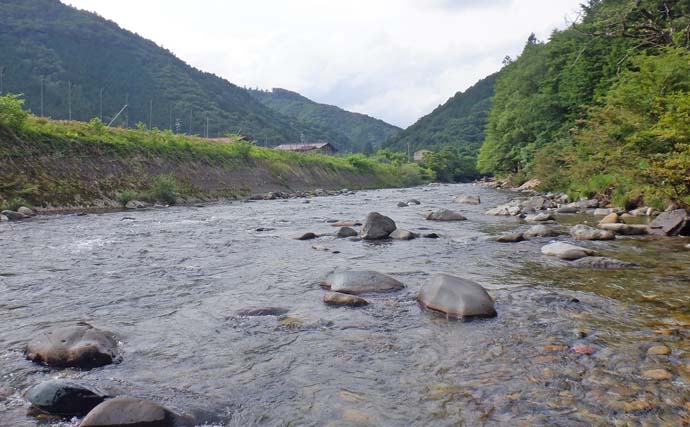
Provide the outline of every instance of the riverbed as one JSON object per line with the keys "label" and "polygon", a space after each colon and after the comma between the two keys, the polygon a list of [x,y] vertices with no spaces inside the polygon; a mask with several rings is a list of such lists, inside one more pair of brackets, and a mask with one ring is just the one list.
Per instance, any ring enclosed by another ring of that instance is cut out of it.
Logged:
{"label": "riverbed", "polygon": [[[573,269],[563,262],[541,255],[540,248],[552,240],[569,241],[568,236],[505,244],[490,239],[502,232],[529,228],[521,219],[487,216],[483,212],[512,198],[515,194],[465,184],[368,191],[319,198],[263,201],[97,214],[44,216],[0,226],[0,426],[37,426],[39,421],[26,415],[28,406],[21,393],[31,385],[52,378],[73,378],[117,395],[137,396],[159,402],[177,411],[192,413],[206,426],[679,426],[690,421],[690,264],[689,239],[679,238],[621,237],[614,241],[577,243],[623,260],[638,263],[642,268],[613,271]],[[73,324],[82,320],[118,335],[123,355],[119,363],[89,371],[48,369],[25,360],[22,349],[31,336],[46,327]],[[459,323],[421,309],[415,299],[419,288],[440,271],[482,283],[496,301],[497,318]],[[319,282],[334,269],[369,269],[388,274],[407,285],[402,292],[366,296],[371,305],[359,309],[326,307]],[[361,220],[372,210],[392,217],[400,228],[441,235],[439,239],[367,243],[327,236],[307,242],[292,239],[305,232],[335,233],[328,220]],[[446,223],[425,221],[424,213],[443,206],[463,213],[469,221]],[[241,309],[266,306],[286,308],[284,316],[245,317],[236,314]],[[464,194],[480,194],[480,206],[453,204],[454,197]],[[672,374],[671,380],[647,380],[644,371],[663,368]],[[595,217],[564,215],[557,219],[564,224],[595,222]],[[668,346],[671,355],[647,355],[650,346]],[[78,420],[46,421],[39,425],[77,426]],[[590,356],[571,349],[581,343],[595,350]],[[418,198],[420,206],[396,207],[398,202]]]}

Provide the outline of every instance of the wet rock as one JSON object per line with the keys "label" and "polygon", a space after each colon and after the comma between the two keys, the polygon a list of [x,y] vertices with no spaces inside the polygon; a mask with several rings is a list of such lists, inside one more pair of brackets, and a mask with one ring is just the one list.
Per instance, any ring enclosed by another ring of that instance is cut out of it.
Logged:
{"label": "wet rock", "polygon": [[539,210],[543,210],[556,207],[554,202],[546,197],[540,196],[535,196],[528,200],[525,204],[524,208]]}
{"label": "wet rock", "polygon": [[522,233],[505,233],[496,238],[496,241],[502,243],[515,243],[520,242],[525,240],[525,239]]}
{"label": "wet rock", "polygon": [[280,316],[286,314],[289,310],[284,308],[276,307],[255,307],[251,308],[240,309],[237,313],[240,316],[250,317],[269,316]]}
{"label": "wet rock", "polygon": [[409,205],[407,203],[403,202],[398,202],[397,205],[397,207],[408,207]]}
{"label": "wet rock", "polygon": [[440,209],[430,213],[426,215],[426,220],[437,221],[463,221],[468,220],[464,216],[457,212],[446,209]]}
{"label": "wet rock", "polygon": [[423,238],[436,239],[440,238],[440,237],[437,233],[433,233],[433,232],[431,233],[426,233],[422,235]]}
{"label": "wet rock", "polygon": [[596,350],[591,345],[585,344],[577,344],[573,346],[573,351],[579,354],[587,355],[591,355],[595,353]]}
{"label": "wet rock", "polygon": [[74,416],[81,417],[85,415],[99,404],[103,402],[108,396],[97,390],[73,381],[61,379],[48,381],[35,385],[28,390],[25,395],[28,401],[36,408],[42,412],[65,417],[70,417]]}
{"label": "wet rock", "polygon": [[651,370],[646,370],[642,372],[642,376],[647,379],[658,380],[670,380],[674,377],[670,372],[664,369],[649,369]]}
{"label": "wet rock", "polygon": [[610,231],[616,233],[614,234],[631,236],[636,235],[643,235],[648,234],[649,230],[648,226],[639,224],[633,224],[614,223],[610,224],[601,224],[599,228]]}
{"label": "wet rock", "polygon": [[276,229],[269,227],[260,227],[255,229],[256,232],[266,232],[273,231]]}
{"label": "wet rock", "polygon": [[341,272],[337,272],[332,275],[323,282],[323,286],[329,289],[333,292],[338,292],[350,294],[355,294],[396,291],[404,288],[403,284],[397,280],[391,277],[375,271],[345,271]]}
{"label": "wet rock", "polygon": [[522,234],[526,239],[530,239],[540,237],[555,237],[561,234],[556,230],[550,227],[543,225],[535,225]]}
{"label": "wet rock", "polygon": [[662,213],[649,224],[649,233],[653,235],[663,235],[667,236],[686,235],[690,234],[690,215],[683,209],[677,209],[672,211]]}
{"label": "wet rock", "polygon": [[540,214],[533,215],[529,215],[525,217],[525,220],[529,222],[542,222],[555,220],[552,214],[548,213],[538,213]]}
{"label": "wet rock", "polygon": [[114,399],[105,401],[94,408],[81,422],[80,427],[183,427],[181,426],[190,427],[196,424],[194,420],[179,416],[168,409],[160,405],[153,402],[141,399],[126,397],[119,397]]}
{"label": "wet rock", "polygon": [[339,229],[337,233],[337,237],[344,238],[358,236],[359,233],[355,230],[349,227],[343,227]]}
{"label": "wet rock", "polygon": [[620,218],[618,214],[619,213],[613,212],[604,217],[599,223],[599,227],[600,226],[607,224],[613,224],[620,223]]}
{"label": "wet rock", "polygon": [[9,387],[5,385],[0,385],[0,402],[1,402],[9,397],[13,394],[13,390]]}
{"label": "wet rock", "polygon": [[575,214],[579,212],[579,210],[577,207],[569,206],[565,206],[558,208],[555,212],[559,214]]}
{"label": "wet rock", "polygon": [[34,211],[31,209],[24,206],[22,206],[16,211],[19,213],[27,217],[32,217],[36,215]]}
{"label": "wet rock", "polygon": [[296,240],[304,241],[308,240],[312,240],[318,238],[318,237],[319,236],[312,232],[308,232],[294,238]]}
{"label": "wet rock", "polygon": [[649,207],[641,207],[632,210],[628,213],[633,216],[652,216],[654,213],[654,209]]}
{"label": "wet rock", "polygon": [[337,220],[330,223],[331,226],[336,227],[348,227],[361,226],[362,224],[361,222],[352,220],[341,220],[339,221]]}
{"label": "wet rock", "polygon": [[364,299],[360,297],[354,295],[337,292],[327,292],[323,298],[324,303],[328,305],[337,306],[341,306],[358,307],[368,305],[368,302]]}
{"label": "wet rock", "polygon": [[560,242],[555,242],[542,247],[541,251],[544,255],[557,257],[566,260],[576,260],[588,256],[596,256],[597,252],[593,250],[572,245]]}
{"label": "wet rock", "polygon": [[374,240],[387,238],[397,227],[394,221],[388,217],[375,212],[371,212],[367,216],[360,234],[360,237],[365,240]]}
{"label": "wet rock", "polygon": [[582,209],[594,209],[599,207],[599,201],[595,199],[583,199],[579,201],[569,204],[568,206],[576,207]]}
{"label": "wet rock", "polygon": [[667,355],[671,354],[671,349],[668,347],[664,345],[657,345],[651,347],[647,350],[647,354],[650,355]]}
{"label": "wet rock", "polygon": [[516,216],[522,214],[522,208],[514,203],[508,203],[486,211],[485,215],[496,216]]}
{"label": "wet rock", "polygon": [[74,326],[52,329],[40,333],[30,341],[26,348],[26,355],[27,359],[50,366],[63,367],[75,367],[87,369],[101,366],[113,363],[118,355],[117,343],[112,333],[97,329],[87,324],[79,324]]}
{"label": "wet rock", "polygon": [[590,256],[588,257],[584,257],[574,261],[570,265],[573,267],[578,268],[601,269],[625,269],[638,267],[638,265],[621,261],[613,258]]}
{"label": "wet rock", "polygon": [[445,274],[438,274],[433,277],[431,281],[423,286],[419,292],[418,299],[421,305],[428,309],[446,314],[448,317],[461,319],[493,317],[497,315],[492,299],[484,288],[476,282]]}
{"label": "wet rock", "polygon": [[146,207],[146,203],[136,200],[132,200],[128,202],[127,202],[125,206],[126,209],[141,209]]}
{"label": "wet rock", "polygon": [[458,197],[454,199],[454,203],[465,204],[478,205],[482,202],[479,195],[464,195]]}
{"label": "wet rock", "polygon": [[27,216],[18,212],[9,210],[5,210],[0,213],[3,215],[11,221],[17,221],[22,220],[28,218]]}
{"label": "wet rock", "polygon": [[419,205],[422,203],[418,200],[415,199],[411,199],[407,201],[407,204],[411,206],[414,205]]}
{"label": "wet rock", "polygon": [[397,240],[411,240],[416,238],[418,236],[410,231],[402,229],[396,229],[390,234],[390,238]]}
{"label": "wet rock", "polygon": [[347,238],[348,241],[356,242],[360,242],[362,239],[358,236],[355,236]]}
{"label": "wet rock", "polygon": [[617,212],[617,210],[613,208],[598,208],[594,210],[593,215],[596,216],[606,216]]}
{"label": "wet rock", "polygon": [[519,190],[534,190],[538,188],[538,187],[542,185],[541,181],[537,179],[531,179],[522,184],[518,189]]}
{"label": "wet rock", "polygon": [[6,215],[2,214],[0,214],[0,222],[8,222],[9,220],[9,219]]}
{"label": "wet rock", "polygon": [[611,231],[599,229],[587,226],[582,224],[578,224],[570,229],[570,234],[574,239],[579,240],[611,240],[615,239],[615,233]]}

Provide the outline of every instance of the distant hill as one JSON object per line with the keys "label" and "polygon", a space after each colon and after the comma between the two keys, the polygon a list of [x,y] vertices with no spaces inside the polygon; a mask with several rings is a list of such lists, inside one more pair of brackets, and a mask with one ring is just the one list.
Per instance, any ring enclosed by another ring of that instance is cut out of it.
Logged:
{"label": "distant hill", "polygon": [[385,141],[401,132],[400,128],[366,115],[347,111],[335,106],[317,103],[297,93],[283,89],[277,88],[271,91],[251,90],[251,94],[266,106],[294,120],[296,126],[309,127],[312,134],[304,136],[311,139],[325,139],[334,142],[342,147],[352,147],[352,151],[363,151],[369,143],[373,149],[380,148]]}
{"label": "distant hill", "polygon": [[[85,121],[101,115],[107,124],[128,101],[129,107],[114,125],[134,127],[138,121],[149,125],[149,111],[152,126],[163,129],[173,128],[180,132],[205,135],[208,120],[208,136],[219,136],[229,132],[245,134],[263,145],[298,142],[304,130],[295,121],[275,112],[259,102],[245,90],[217,76],[197,70],[174,56],[171,52],[93,13],[82,11],[53,0],[0,0],[0,64],[4,92],[23,93],[31,111],[57,119],[69,118],[70,97],[72,119]],[[41,86],[43,86],[43,105],[41,109]]]}
{"label": "distant hill", "polygon": [[437,150],[443,146],[453,146],[465,152],[476,153],[483,142],[488,115],[491,109],[494,86],[498,72],[483,79],[463,92],[459,92],[428,115],[421,118],[414,124],[401,133],[385,142],[384,147],[399,151],[408,151],[408,145],[411,152],[421,149]]}

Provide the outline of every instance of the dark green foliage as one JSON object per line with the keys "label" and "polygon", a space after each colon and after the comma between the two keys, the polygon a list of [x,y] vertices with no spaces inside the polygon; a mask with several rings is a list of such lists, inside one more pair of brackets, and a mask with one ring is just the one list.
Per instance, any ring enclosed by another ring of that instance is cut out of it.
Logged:
{"label": "dark green foliage", "polygon": [[21,207],[33,208],[33,206],[22,197],[13,197],[8,200],[0,203],[0,211],[5,210],[17,211]]}
{"label": "dark green foliage", "polygon": [[497,75],[493,74],[481,80],[476,84],[464,92],[459,92],[445,103],[401,133],[385,142],[383,147],[407,153],[409,147],[410,153],[422,149],[437,151],[446,145],[465,150],[469,153],[476,153],[484,139],[484,131],[488,114],[491,107],[491,101],[494,91],[493,87]]}
{"label": "dark green foliage", "polygon": [[297,93],[283,89],[277,88],[271,91],[251,90],[250,93],[257,99],[270,108],[293,120],[295,125],[303,129],[305,139],[310,141],[325,140],[335,145],[341,152],[363,152],[368,144],[373,148],[381,147],[384,141],[398,134],[402,129],[363,114],[349,112],[335,106],[317,103]]}
{"label": "dark green foliage", "polygon": [[15,130],[22,126],[27,117],[27,113],[22,108],[24,101],[19,95],[9,94],[4,96],[0,96],[0,126]]}
{"label": "dark green foliage", "polygon": [[475,167],[476,159],[476,153],[466,147],[459,148],[447,146],[442,148],[437,152],[427,153],[420,165],[434,172],[437,180],[441,182],[467,182],[479,178],[480,176]]}
{"label": "dark green foliage", "polygon": [[137,194],[135,191],[129,190],[123,190],[118,194],[117,199],[120,204],[124,207],[131,201],[135,200],[137,198]]}
{"label": "dark green foliage", "polygon": [[154,178],[151,189],[146,195],[149,201],[154,202],[162,202],[171,205],[175,204],[179,194],[178,184],[174,175],[162,175]]}

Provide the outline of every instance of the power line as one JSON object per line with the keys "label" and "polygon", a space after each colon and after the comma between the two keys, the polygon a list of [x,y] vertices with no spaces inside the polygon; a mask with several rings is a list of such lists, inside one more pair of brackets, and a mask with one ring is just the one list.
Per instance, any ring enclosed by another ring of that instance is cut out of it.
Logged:
{"label": "power line", "polygon": [[40,116],[43,117],[44,115],[44,76],[41,76],[40,95]]}
{"label": "power line", "polygon": [[153,129],[152,128],[152,99],[150,99],[149,112],[149,130]]}
{"label": "power line", "polygon": [[71,86],[71,81],[68,81],[68,120],[71,121],[72,119],[72,105]]}
{"label": "power line", "polygon": [[102,123],[103,119],[103,88],[100,88],[99,93],[99,118],[101,121]]}

